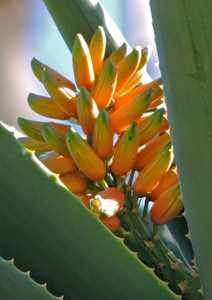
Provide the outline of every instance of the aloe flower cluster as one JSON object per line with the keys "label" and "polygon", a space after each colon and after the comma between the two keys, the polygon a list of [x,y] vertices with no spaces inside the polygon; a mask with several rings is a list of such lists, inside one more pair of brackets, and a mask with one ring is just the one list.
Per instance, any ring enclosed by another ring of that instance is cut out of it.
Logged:
{"label": "aloe flower cluster", "polygon": [[[19,139],[22,144],[28,149],[35,152],[40,161],[50,170],[59,175],[59,179],[70,191],[78,196],[88,209],[92,210],[108,228],[114,231],[118,231],[121,225],[119,215],[121,211],[138,208],[141,198],[152,200],[151,216],[152,222],[156,224],[164,224],[176,217],[183,209],[178,177],[176,171],[172,150],[161,79],[154,80],[142,85],[142,77],[145,71],[148,58],[148,49],[137,47],[129,53],[125,44],[106,57],[106,36],[103,28],[99,26],[88,45],[81,34],[77,34],[72,50],[73,66],[75,78],[75,84],[51,68],[35,59],[32,60],[32,69],[36,77],[42,82],[50,97],[30,94],[28,100],[30,106],[36,113],[54,120],[47,122],[35,121],[19,118],[19,126],[27,136]],[[76,124],[80,125],[80,130],[74,130]]]}

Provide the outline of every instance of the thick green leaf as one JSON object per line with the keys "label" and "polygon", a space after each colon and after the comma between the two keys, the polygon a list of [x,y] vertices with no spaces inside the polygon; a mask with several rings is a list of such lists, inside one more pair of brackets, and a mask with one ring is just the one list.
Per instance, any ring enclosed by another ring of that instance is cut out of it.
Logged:
{"label": "thick green leaf", "polygon": [[171,1],[161,0],[151,0],[153,19],[159,55],[160,63],[167,99],[168,113],[174,145],[177,164],[180,176],[181,183],[186,214],[191,232],[192,240],[205,295],[205,299],[212,300],[212,287],[211,283],[212,273],[212,246],[211,237],[212,219],[211,215],[212,209],[212,203],[211,199],[212,191],[212,87],[212,40],[211,36],[212,20],[211,16],[212,6],[211,0],[205,0],[204,2],[197,0],[175,0]]}
{"label": "thick green leaf", "polygon": [[169,223],[165,225],[160,226],[160,235],[163,241],[166,243],[170,250],[172,250],[178,258],[182,260],[186,265],[191,266],[193,265],[193,261],[194,257],[193,250],[190,238],[189,237],[187,221],[183,215],[181,215]]}
{"label": "thick green leaf", "polygon": [[0,154],[1,158],[0,171],[1,180],[0,199],[0,244],[2,256],[8,258],[15,257],[16,265],[22,270],[31,270],[33,278],[39,282],[47,282],[47,287],[56,295],[64,295],[66,299],[115,299],[135,299],[156,299],[167,300],[180,299],[168,290],[167,286],[156,278],[152,271],[139,262],[135,255],[128,250],[119,239],[115,237],[97,220],[95,216],[82,205],[79,200],[75,197],[58,182],[55,176],[47,173],[38,165],[37,160],[32,154],[23,149],[21,145],[15,140],[14,136],[1,125],[0,130]]}
{"label": "thick green leaf", "polygon": [[5,300],[59,300],[59,298],[51,295],[44,286],[39,285],[33,281],[28,273],[24,273],[17,269],[14,265],[13,261],[7,261],[1,258],[0,259],[0,299]]}
{"label": "thick green leaf", "polygon": [[96,30],[99,25],[101,25],[104,27],[107,37],[107,48],[108,54],[114,50],[124,42],[126,42],[119,30],[103,7],[99,2],[95,5],[89,0],[43,0],[52,16],[58,28],[66,43],[71,51],[73,43],[76,33],[82,33],[86,40],[89,42],[93,34]]}

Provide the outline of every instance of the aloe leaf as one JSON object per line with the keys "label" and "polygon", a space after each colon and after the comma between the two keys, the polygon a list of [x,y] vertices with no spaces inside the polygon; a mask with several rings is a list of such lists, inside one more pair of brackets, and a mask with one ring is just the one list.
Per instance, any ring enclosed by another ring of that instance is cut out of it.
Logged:
{"label": "aloe leaf", "polygon": [[14,257],[17,267],[24,271],[31,270],[32,277],[38,282],[47,282],[47,288],[55,295],[64,295],[66,299],[96,299],[97,294],[102,299],[127,299],[151,299],[172,300],[180,298],[169,291],[166,285],[156,278],[152,271],[139,262],[135,255],[124,246],[122,241],[112,235],[97,219],[93,214],[84,207],[78,199],[59,183],[54,175],[47,172],[40,166],[33,154],[25,150],[9,131],[2,125],[0,131],[0,154],[1,158],[0,169],[1,184],[0,195],[0,243],[1,255],[6,258]]}
{"label": "aloe leaf", "polygon": [[0,298],[4,300],[59,300],[59,298],[52,295],[47,291],[45,287],[38,284],[31,279],[29,273],[24,273],[17,269],[12,261],[7,261],[1,258],[0,259]]}
{"label": "aloe leaf", "polygon": [[211,87],[212,69],[212,59],[211,55],[212,43],[211,33],[212,23],[211,15],[212,7],[212,2],[208,0],[203,2],[196,0],[175,0],[171,1],[159,0],[152,0],[151,3],[155,33],[167,101],[168,112],[176,159],[180,177],[186,214],[191,232],[192,242],[203,286],[204,293],[207,300],[212,299],[212,287],[211,283],[212,273],[212,247],[211,236],[212,220],[211,216],[212,206],[211,196],[212,192],[212,141],[211,137],[212,129],[212,91]]}
{"label": "aloe leaf", "polygon": [[165,225],[160,226],[160,236],[161,238],[171,251],[173,251],[176,256],[177,257],[181,260],[189,267],[193,266],[193,261],[194,257],[193,250],[188,230],[188,225],[186,220],[184,216],[182,215],[176,218],[169,223]]}
{"label": "aloe leaf", "polygon": [[106,11],[100,3],[93,4],[91,0],[43,0],[47,7],[55,22],[69,49],[72,50],[72,47],[75,36],[77,33],[81,33],[88,43],[99,25],[103,26],[105,30],[107,38],[107,52],[110,53],[123,43],[126,42],[123,36],[120,32],[118,28],[112,20]]}

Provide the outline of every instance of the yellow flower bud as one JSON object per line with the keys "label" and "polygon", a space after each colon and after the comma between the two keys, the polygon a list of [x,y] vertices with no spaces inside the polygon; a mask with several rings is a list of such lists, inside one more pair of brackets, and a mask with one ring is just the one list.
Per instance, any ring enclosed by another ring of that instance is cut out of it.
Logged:
{"label": "yellow flower bud", "polygon": [[[136,97],[145,92],[152,89],[154,91],[155,88],[160,84],[160,80],[156,80],[149,83],[140,85],[137,87],[131,90],[125,94],[123,95],[119,95],[115,100],[115,109],[117,109],[121,107],[121,106],[126,104],[130,102]],[[154,99],[151,100],[154,101]]]}
{"label": "yellow flower bud", "polygon": [[93,67],[96,79],[99,75],[100,71],[101,71],[104,59],[106,47],[106,37],[104,29],[102,26],[99,26],[96,31],[92,37],[89,47],[90,51],[91,59],[92,59]]}
{"label": "yellow flower bud", "polygon": [[70,117],[76,117],[76,94],[72,90],[62,87],[59,80],[58,82],[55,78],[51,77],[51,75],[48,70],[49,69],[45,69],[43,73],[43,84],[46,89],[54,102],[58,105],[61,110]]}
{"label": "yellow flower bud", "polygon": [[113,64],[109,61],[104,65],[104,66],[96,83],[95,87],[92,92],[92,95],[95,100],[95,101],[100,109],[105,107],[110,103],[111,99],[112,98],[115,91],[117,80],[117,75],[116,70]]}
{"label": "yellow flower bud", "polygon": [[28,97],[28,102],[32,110],[41,115],[46,117],[64,120],[67,119],[69,119],[69,116],[61,110],[60,109],[59,107],[51,98],[34,94],[30,93]]}
{"label": "yellow flower bud", "polygon": [[140,145],[147,143],[150,139],[154,137],[155,135],[160,133],[160,130],[162,125],[164,110],[162,109],[158,109],[160,110],[157,110],[153,113],[148,116],[146,116],[142,118],[138,121],[138,125],[140,132]]}
{"label": "yellow flower bud", "polygon": [[134,49],[132,52],[121,61],[117,68],[117,72],[118,76],[117,81],[116,93],[118,94],[125,84],[136,72],[140,62],[141,57],[141,53],[140,49]]}
{"label": "yellow flower bud", "polygon": [[171,142],[171,141],[170,137],[168,133],[164,133],[163,135],[155,137],[146,144],[145,147],[142,147],[137,154],[135,163],[134,168],[138,170],[140,170],[152,160],[158,152],[159,153],[164,147],[164,146]]}
{"label": "yellow flower bud", "polygon": [[169,222],[175,218],[182,210],[183,208],[183,204],[181,200],[181,198],[180,187],[178,183],[170,187],[159,196],[155,201],[151,210],[151,218],[154,224],[165,224]]}
{"label": "yellow flower bud", "polygon": [[126,43],[123,43],[117,50],[113,51],[107,59],[106,58],[105,64],[109,61],[115,65],[115,66],[119,66],[118,65],[126,56],[127,51],[127,47]]}
{"label": "yellow flower bud", "polygon": [[95,78],[93,66],[91,57],[89,49],[87,44],[85,40],[81,34],[77,34],[74,41],[72,52],[73,66],[76,83],[77,83],[78,87],[82,87],[83,86],[89,90],[93,86]]}
{"label": "yellow flower bud", "polygon": [[29,137],[20,137],[22,138],[18,138],[18,141],[26,148],[32,151],[39,152],[46,152],[51,150],[51,147],[47,143],[36,140]]}
{"label": "yellow flower bud", "polygon": [[138,120],[138,119],[147,108],[149,105],[151,101],[151,91],[147,91],[132,99],[132,101],[122,106],[118,109],[111,113],[111,120],[112,128],[114,131],[119,133],[126,129],[132,122]]}
{"label": "yellow flower bud", "polygon": [[106,174],[106,168],[104,163],[97,155],[94,151],[88,144],[87,142],[80,137],[80,135],[72,130],[71,129],[68,133],[67,138],[67,145],[70,153],[77,166],[80,170],[82,172],[88,177],[93,180],[100,180],[104,178]]}
{"label": "yellow flower bud", "polygon": [[43,75],[45,70],[47,70],[50,77],[52,78],[59,83],[60,83],[60,86],[63,87],[76,91],[76,87],[75,87],[74,83],[73,83],[62,75],[60,74],[56,71],[45,64],[41,63],[41,62],[34,58],[33,58],[31,62],[31,65],[33,73],[34,73],[38,80],[41,80],[39,81],[43,82]]}
{"label": "yellow flower bud", "polygon": [[51,147],[51,148],[59,154],[63,155],[64,156],[70,156],[66,145],[65,138],[61,133],[50,124],[45,124],[42,129],[42,135],[44,139]]}
{"label": "yellow flower bud", "polygon": [[135,161],[137,152],[139,145],[139,130],[136,124],[137,123],[133,123],[129,129],[121,135],[115,147],[113,160],[112,163],[111,167],[112,171],[115,175],[122,176],[126,174],[133,168]]}
{"label": "yellow flower bud", "polygon": [[147,193],[151,193],[152,191],[159,182],[163,175],[166,173],[170,166],[172,162],[172,155],[170,150],[166,145],[165,148],[158,153],[152,160],[152,161],[145,166],[141,171],[135,181],[135,182],[133,186],[134,191],[139,195],[142,196],[146,195]]}
{"label": "yellow flower bud", "polygon": [[93,145],[92,143],[93,148],[100,158],[107,158],[113,155],[113,133],[111,127],[111,125],[108,113],[106,110],[102,110],[99,114],[99,115],[96,121],[93,134]]}
{"label": "yellow flower bud", "polygon": [[94,125],[97,117],[98,115],[98,109],[95,102],[88,92],[85,88],[80,88],[80,95],[78,96],[77,103],[77,109],[79,122],[82,127],[84,131],[87,135],[91,135],[93,132]]}
{"label": "yellow flower bud", "polygon": [[42,136],[41,131],[42,127],[44,124],[44,122],[42,122],[30,120],[23,118],[19,117],[18,120],[18,124],[21,129],[26,135],[35,140],[39,141],[44,142],[44,138]]}
{"label": "yellow flower bud", "polygon": [[73,193],[83,193],[86,191],[88,184],[88,180],[81,172],[77,171],[74,172],[60,176],[60,179],[67,188]]}

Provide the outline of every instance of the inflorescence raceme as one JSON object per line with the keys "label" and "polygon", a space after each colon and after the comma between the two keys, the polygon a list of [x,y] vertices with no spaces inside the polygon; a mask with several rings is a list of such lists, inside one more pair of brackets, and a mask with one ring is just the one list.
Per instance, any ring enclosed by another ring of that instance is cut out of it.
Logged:
{"label": "inflorescence raceme", "polygon": [[[105,33],[103,27],[98,27],[88,46],[82,34],[77,34],[73,46],[73,67],[75,78],[75,84],[51,68],[35,59],[32,60],[32,69],[36,77],[42,82],[50,97],[30,94],[28,98],[28,102],[33,111],[43,116],[54,119],[54,121],[46,122],[35,121],[19,118],[19,126],[27,136],[19,139],[28,150],[33,150],[44,165],[53,172],[57,174],[64,185],[81,199],[83,203],[97,215],[105,225],[113,231],[118,231],[121,225],[119,215],[122,210],[139,209],[141,198],[151,200],[153,204],[150,213],[152,222],[156,224],[164,224],[176,217],[183,209],[178,178],[172,152],[172,147],[167,118],[161,78],[145,84],[141,83],[148,59],[148,48],[135,47],[128,55],[126,43],[105,58],[106,42]],[[73,124],[81,125],[78,132],[73,128]]]}

